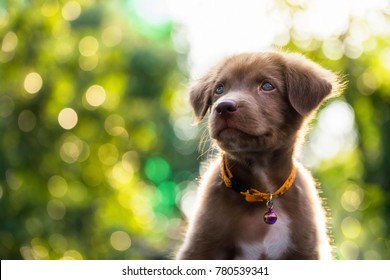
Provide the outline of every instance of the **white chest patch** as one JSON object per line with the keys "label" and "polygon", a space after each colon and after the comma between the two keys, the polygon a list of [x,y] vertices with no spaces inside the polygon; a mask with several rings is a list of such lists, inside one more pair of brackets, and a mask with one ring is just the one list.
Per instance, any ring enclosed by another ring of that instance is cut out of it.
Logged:
{"label": "white chest patch", "polygon": [[286,252],[291,245],[290,238],[290,233],[289,226],[290,222],[288,216],[283,213],[282,211],[277,212],[278,218],[277,222],[273,225],[269,225],[270,229],[264,239],[260,241],[256,242],[248,242],[243,240],[239,244],[242,253],[235,259],[247,260],[254,259],[259,259],[264,255],[270,259],[280,259],[285,251]]}

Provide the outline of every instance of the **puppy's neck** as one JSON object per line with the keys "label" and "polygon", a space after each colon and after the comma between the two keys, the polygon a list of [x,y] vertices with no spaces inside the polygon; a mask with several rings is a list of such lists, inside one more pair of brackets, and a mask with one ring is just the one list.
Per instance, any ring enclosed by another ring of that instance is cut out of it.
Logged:
{"label": "puppy's neck", "polygon": [[228,165],[232,172],[234,178],[238,179],[246,185],[250,186],[264,192],[275,192],[285,181],[291,172],[293,165],[293,149],[284,149],[280,150],[276,150],[271,152],[252,153],[248,154],[236,153],[226,153],[227,161]]}

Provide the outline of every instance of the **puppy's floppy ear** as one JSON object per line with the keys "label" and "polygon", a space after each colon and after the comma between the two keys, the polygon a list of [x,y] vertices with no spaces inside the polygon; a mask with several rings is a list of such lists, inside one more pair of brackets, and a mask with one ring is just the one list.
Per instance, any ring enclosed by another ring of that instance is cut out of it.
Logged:
{"label": "puppy's floppy ear", "polygon": [[207,75],[202,78],[190,88],[189,94],[190,98],[190,102],[194,110],[197,122],[199,122],[203,119],[211,105],[212,83],[211,78]]}
{"label": "puppy's floppy ear", "polygon": [[333,73],[323,68],[317,64],[306,58],[297,54],[287,54],[286,61],[286,77],[288,98],[292,106],[300,115],[304,117],[308,115],[321,104],[322,101],[332,93],[336,94],[339,89],[338,77]]}

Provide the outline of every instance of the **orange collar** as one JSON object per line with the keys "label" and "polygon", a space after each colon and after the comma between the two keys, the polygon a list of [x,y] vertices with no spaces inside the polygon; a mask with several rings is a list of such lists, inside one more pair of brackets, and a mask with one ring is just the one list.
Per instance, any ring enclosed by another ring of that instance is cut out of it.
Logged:
{"label": "orange collar", "polygon": [[228,167],[226,158],[225,153],[222,153],[221,172],[222,178],[227,188],[232,188],[237,191],[242,195],[245,196],[246,201],[251,202],[271,201],[272,199],[283,195],[290,189],[294,182],[296,177],[296,168],[294,164],[291,172],[289,176],[280,188],[273,193],[265,193],[261,192],[254,188],[249,188],[244,186],[238,181],[234,179],[232,173]]}

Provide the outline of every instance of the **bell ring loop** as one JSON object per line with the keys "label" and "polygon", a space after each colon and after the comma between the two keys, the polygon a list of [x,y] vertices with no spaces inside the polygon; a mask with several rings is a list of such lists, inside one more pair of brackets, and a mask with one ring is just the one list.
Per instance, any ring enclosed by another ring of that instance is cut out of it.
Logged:
{"label": "bell ring loop", "polygon": [[273,204],[272,195],[270,192],[269,197],[269,199],[266,203],[267,208],[272,209],[273,208]]}

